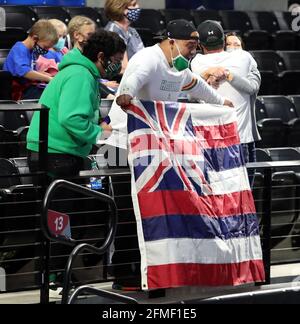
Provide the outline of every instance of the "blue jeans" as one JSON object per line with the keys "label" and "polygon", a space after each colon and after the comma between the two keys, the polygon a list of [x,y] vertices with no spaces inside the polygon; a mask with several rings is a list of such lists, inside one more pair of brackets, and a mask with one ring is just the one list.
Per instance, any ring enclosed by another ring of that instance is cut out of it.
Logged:
{"label": "blue jeans", "polygon": [[[257,161],[256,157],[255,142],[251,142],[253,143],[242,144],[243,151],[245,163],[250,163],[255,162]],[[248,175],[251,188],[253,188],[255,176],[255,169],[251,169],[249,170],[248,171]]]}

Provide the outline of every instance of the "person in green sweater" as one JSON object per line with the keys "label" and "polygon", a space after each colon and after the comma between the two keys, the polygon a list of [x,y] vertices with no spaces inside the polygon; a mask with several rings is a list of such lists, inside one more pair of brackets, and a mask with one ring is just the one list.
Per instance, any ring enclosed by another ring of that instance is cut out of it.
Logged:
{"label": "person in green sweater", "polygon": [[[105,77],[108,71],[122,61],[124,53],[120,53],[120,47],[116,47],[115,34],[103,30],[99,30],[87,40],[82,52],[76,48],[65,55],[59,66],[59,72],[46,88],[40,100],[40,104],[49,108],[48,161],[48,173],[53,178],[72,177],[84,168],[84,158],[88,156],[93,146],[101,138],[109,136],[112,127],[104,122],[99,123],[99,108],[100,104],[99,85],[99,79]],[[28,160],[30,171],[34,172],[38,170],[39,126],[39,112],[35,112],[31,122],[27,138]]]}

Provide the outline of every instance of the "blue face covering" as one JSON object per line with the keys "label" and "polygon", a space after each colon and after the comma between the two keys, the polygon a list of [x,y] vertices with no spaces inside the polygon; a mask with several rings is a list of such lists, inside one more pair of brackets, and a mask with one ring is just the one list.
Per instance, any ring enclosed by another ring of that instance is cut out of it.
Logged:
{"label": "blue face covering", "polygon": [[141,12],[141,8],[131,8],[133,9],[128,8],[128,12],[126,16],[127,18],[130,22],[134,22],[138,20],[140,17]]}
{"label": "blue face covering", "polygon": [[62,38],[59,38],[58,42],[52,47],[59,52],[62,51],[65,46],[65,39],[61,37]]}

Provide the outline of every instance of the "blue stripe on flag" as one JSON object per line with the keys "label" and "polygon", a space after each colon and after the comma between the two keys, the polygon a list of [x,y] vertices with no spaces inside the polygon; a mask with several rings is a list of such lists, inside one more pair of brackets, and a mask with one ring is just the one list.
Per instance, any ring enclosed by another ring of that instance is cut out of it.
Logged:
{"label": "blue stripe on flag", "polygon": [[242,152],[242,147],[239,145],[235,145],[230,147],[225,148],[205,149],[204,151],[205,163],[206,169],[213,170],[217,172],[222,171],[230,170],[235,168],[239,168],[245,165],[244,158]]}
{"label": "blue stripe on flag", "polygon": [[152,241],[166,239],[177,239],[181,238],[202,239],[212,239],[217,238],[224,240],[254,236],[260,235],[259,234],[257,218],[255,214],[247,214],[238,216],[219,218],[213,218],[202,216],[189,216],[177,215],[157,217],[143,219],[143,228],[145,241]]}
{"label": "blue stripe on flag", "polygon": [[141,120],[130,114],[128,114],[128,133],[132,133],[134,131],[144,129],[149,129],[150,127],[150,126],[141,121]]}

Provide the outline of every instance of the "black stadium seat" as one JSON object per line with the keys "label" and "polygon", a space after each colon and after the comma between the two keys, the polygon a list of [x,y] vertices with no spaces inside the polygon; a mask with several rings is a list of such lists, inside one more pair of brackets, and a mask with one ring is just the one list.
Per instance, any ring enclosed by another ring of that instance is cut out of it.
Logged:
{"label": "black stadium seat", "polygon": [[104,27],[105,25],[101,15],[96,9],[89,7],[65,7],[66,12],[67,11],[71,18],[78,15],[85,16],[91,19],[96,23],[98,27]]}
{"label": "black stadium seat", "polygon": [[222,17],[220,15],[218,11],[212,10],[194,10],[193,9],[192,14],[194,17],[194,19],[196,27],[197,27],[203,22],[206,20],[213,20],[217,21],[223,25]]}
{"label": "black stadium seat", "polygon": [[0,100],[11,100],[12,98],[12,76],[9,72],[0,70],[0,85],[1,83],[0,90]]}
{"label": "black stadium seat", "polygon": [[38,19],[37,15],[36,14],[33,10],[26,6],[2,6],[2,8],[4,8],[6,16],[6,26],[9,27],[16,27],[21,28],[25,31],[27,32]]}
{"label": "black stadium seat", "polygon": [[283,60],[276,52],[269,50],[261,50],[259,51],[251,51],[251,53],[256,61],[258,65],[258,69],[262,71],[271,71],[277,74],[281,72],[286,70],[285,65]]}
{"label": "black stadium seat", "polygon": [[300,81],[299,83],[300,77],[300,71],[295,70],[295,71],[287,70],[289,71],[283,71],[279,76],[280,90],[280,94],[285,95],[295,95],[300,94]]}
{"label": "black stadium seat", "polygon": [[254,13],[256,20],[257,18],[259,28],[268,32],[272,37],[272,41],[273,49],[278,50],[294,50],[296,47],[296,39],[297,41],[296,34],[291,30],[281,30],[277,19],[273,11],[258,11]]}
{"label": "black stadium seat", "polygon": [[286,131],[286,136],[285,146],[289,146],[294,147],[300,146],[300,119],[296,113],[296,109],[294,105],[287,97],[281,96],[266,96],[261,98],[262,102],[264,103],[267,114],[269,118],[280,118],[285,125]]}
{"label": "black stadium seat", "polygon": [[[260,134],[263,140],[259,142],[258,141],[257,146],[261,148],[276,147],[283,147],[285,144],[285,129],[283,121],[279,118],[269,118],[263,101],[260,98],[256,100],[256,116],[258,129]],[[276,136],[273,135],[276,134]]]}
{"label": "black stadium seat", "polygon": [[279,92],[279,79],[277,74],[276,74],[272,71],[260,71],[261,77],[261,85],[259,91],[259,95],[271,95],[278,94]]}
{"label": "black stadium seat", "polygon": [[65,10],[61,7],[56,7],[38,6],[34,6],[36,7],[32,7],[34,11],[37,15],[39,19],[57,19],[63,22],[67,25],[71,18],[67,11]]}
{"label": "black stadium seat", "polygon": [[279,51],[277,52],[283,59],[287,70],[299,70],[300,72],[300,51]]}
{"label": "black stadium seat", "polygon": [[220,14],[223,21],[223,25],[224,29],[229,30],[238,30],[242,33],[246,49],[249,50],[254,50],[269,49],[269,37],[268,33],[264,30],[254,29],[250,19],[246,12],[238,11],[221,11]]}
{"label": "black stadium seat", "polygon": [[150,30],[155,34],[157,34],[161,32],[166,29],[165,19],[161,12],[157,10],[151,9],[145,9],[141,11],[141,15],[139,20],[137,22],[133,23],[133,27],[144,28],[146,28]]}
{"label": "black stadium seat", "polygon": [[2,70],[3,66],[3,65],[10,50],[8,49],[0,49],[0,70]]}
{"label": "black stadium seat", "polygon": [[162,12],[165,17],[166,23],[176,19],[184,19],[194,24],[194,20],[192,15],[190,11],[189,10],[181,9],[166,9],[162,11]]}
{"label": "black stadium seat", "polygon": [[289,97],[290,99],[293,103],[295,107],[296,112],[299,118],[300,116],[300,95],[294,95],[296,96],[291,96]]}
{"label": "black stadium seat", "polygon": [[9,49],[13,47],[13,46],[16,42],[25,40],[27,37],[27,33],[22,29],[24,28],[7,28],[4,30],[0,30],[0,49]]}

